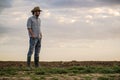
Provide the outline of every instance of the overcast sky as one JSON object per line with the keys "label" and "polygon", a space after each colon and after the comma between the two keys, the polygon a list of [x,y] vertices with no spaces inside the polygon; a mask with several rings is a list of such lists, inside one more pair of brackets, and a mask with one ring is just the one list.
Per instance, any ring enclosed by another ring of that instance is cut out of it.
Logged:
{"label": "overcast sky", "polygon": [[26,24],[28,17],[32,16],[31,11],[35,6],[40,6],[40,7],[43,11],[40,16],[42,22],[41,27],[43,35],[42,43],[42,47],[40,55],[40,61],[69,61],[73,60],[82,61],[105,61],[120,60],[120,7],[120,0],[32,0],[0,0],[0,60],[5,61],[9,60],[12,61],[18,61],[16,60],[22,61],[26,61],[27,54],[29,45],[29,39]]}

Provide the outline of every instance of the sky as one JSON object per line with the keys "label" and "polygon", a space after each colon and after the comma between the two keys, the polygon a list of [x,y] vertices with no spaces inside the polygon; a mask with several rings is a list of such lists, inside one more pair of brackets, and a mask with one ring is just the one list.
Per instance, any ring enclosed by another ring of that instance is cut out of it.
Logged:
{"label": "sky", "polygon": [[[29,38],[26,24],[27,20],[31,15],[32,17],[31,11],[35,6],[39,6],[42,10],[42,12],[40,16],[41,20],[41,28],[43,36],[42,41],[42,46],[41,51],[39,57],[40,57],[40,61],[70,61],[74,60],[79,61],[119,61],[120,59],[120,0],[0,0],[0,61],[26,61],[29,45]],[[34,53],[32,56],[32,61],[34,57]]]}

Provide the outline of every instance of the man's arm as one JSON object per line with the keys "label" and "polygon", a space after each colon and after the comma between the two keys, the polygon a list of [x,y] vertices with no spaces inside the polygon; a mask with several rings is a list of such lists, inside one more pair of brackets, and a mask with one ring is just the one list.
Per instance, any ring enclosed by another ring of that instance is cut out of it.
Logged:
{"label": "man's arm", "polygon": [[31,37],[35,38],[35,36],[32,30],[32,26],[31,28],[32,24],[32,22],[31,18],[28,18],[27,23],[27,27],[29,34],[30,32]]}
{"label": "man's arm", "polygon": [[31,28],[28,28],[29,34],[30,32],[31,37],[35,38],[35,36]]}

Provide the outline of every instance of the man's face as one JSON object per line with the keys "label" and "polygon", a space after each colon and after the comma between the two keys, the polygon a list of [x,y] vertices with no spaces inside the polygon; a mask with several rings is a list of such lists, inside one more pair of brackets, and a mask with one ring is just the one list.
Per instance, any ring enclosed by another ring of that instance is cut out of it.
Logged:
{"label": "man's face", "polygon": [[36,15],[34,16],[39,16],[40,15],[40,11],[36,11],[34,14]]}

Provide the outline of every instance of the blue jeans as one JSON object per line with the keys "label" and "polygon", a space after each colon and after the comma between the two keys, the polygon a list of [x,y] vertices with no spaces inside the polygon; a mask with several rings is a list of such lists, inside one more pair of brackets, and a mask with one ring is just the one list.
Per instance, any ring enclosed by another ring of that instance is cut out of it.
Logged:
{"label": "blue jeans", "polygon": [[40,57],[39,56],[39,55],[41,47],[41,38],[34,38],[30,37],[29,44],[29,50],[27,56],[27,57],[31,57],[33,53],[33,51],[35,51],[34,58]]}

